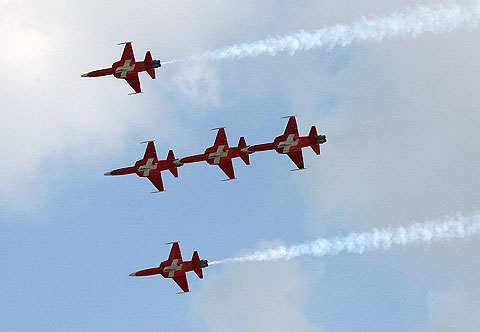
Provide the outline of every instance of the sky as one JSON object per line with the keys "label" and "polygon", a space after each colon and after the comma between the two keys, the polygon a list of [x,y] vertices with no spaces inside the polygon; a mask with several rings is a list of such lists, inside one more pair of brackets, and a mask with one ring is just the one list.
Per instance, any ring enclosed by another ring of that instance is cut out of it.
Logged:
{"label": "sky", "polygon": [[[478,1],[403,0],[333,1],[145,1],[140,4],[129,2],[0,0],[2,40],[0,100],[0,272],[0,331],[279,331],[475,331],[480,324],[479,237],[407,245],[357,254],[344,252],[326,257],[301,256],[291,260],[218,264],[205,268],[203,280],[188,274],[191,293],[176,296],[177,284],[161,277],[131,278],[130,273],[157,265],[168,257],[170,248],[163,243],[179,240],[184,259],[190,259],[194,250],[210,261],[245,255],[251,252],[390,227],[478,216],[480,206],[479,117],[480,93],[480,34],[475,22],[415,35],[406,34],[380,39],[359,38],[348,44],[236,58],[192,61],[191,57],[234,45],[343,25],[352,26],[364,18],[372,20],[424,6],[467,4],[478,7]],[[200,153],[213,144],[216,133],[208,129],[224,126],[231,146],[243,135],[248,144],[266,143],[283,133],[287,121],[280,117],[296,114],[300,134],[306,135],[312,125],[328,138],[319,157],[309,148],[304,149],[305,171],[289,172],[295,166],[288,158],[271,151],[251,155],[251,166],[234,159],[237,181],[221,182],[226,177],[219,168],[203,163],[180,167],[178,179],[164,171],[165,192],[154,195],[151,183],[136,176],[104,177],[106,171],[131,165],[143,156],[145,147],[138,142],[155,139],[158,156],[164,158],[170,148],[179,157]],[[80,78],[82,73],[109,66],[121,57],[123,41],[132,41],[137,60],[148,50],[160,61],[187,59],[158,68],[156,80],[141,72],[142,94],[130,96],[129,85],[112,77]]]}

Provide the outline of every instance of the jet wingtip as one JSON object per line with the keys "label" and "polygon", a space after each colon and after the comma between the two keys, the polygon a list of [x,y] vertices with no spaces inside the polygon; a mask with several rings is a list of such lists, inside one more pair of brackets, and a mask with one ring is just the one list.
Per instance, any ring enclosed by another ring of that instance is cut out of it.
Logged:
{"label": "jet wingtip", "polygon": [[157,140],[153,139],[152,140],[148,140],[140,142],[140,144],[146,144],[151,142],[155,142]]}
{"label": "jet wingtip", "polygon": [[294,172],[292,171],[299,171],[307,169],[304,167],[300,168],[292,169],[290,171]]}

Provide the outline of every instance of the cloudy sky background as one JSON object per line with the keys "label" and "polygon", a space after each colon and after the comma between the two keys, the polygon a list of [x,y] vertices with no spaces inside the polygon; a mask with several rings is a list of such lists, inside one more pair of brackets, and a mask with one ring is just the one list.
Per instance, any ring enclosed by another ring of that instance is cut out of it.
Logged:
{"label": "cloudy sky background", "polygon": [[[324,49],[226,61],[166,65],[158,70],[156,81],[140,73],[143,95],[127,96],[131,89],[125,82],[109,77],[85,80],[80,74],[110,65],[120,57],[122,49],[115,43],[132,40],[137,60],[149,49],[155,59],[172,60],[224,46],[355,21],[362,16],[386,15],[413,5],[439,3],[408,0],[382,1],[164,1],[126,2],[64,1],[46,2],[1,0],[2,18],[1,86],[0,159],[0,329],[14,331],[147,331],[391,331],[473,331],[480,325],[479,248],[478,238],[326,258],[301,258],[286,262],[217,265],[206,268],[204,280],[188,275],[192,293],[179,296],[176,284],[160,277],[128,278],[129,273],[159,264],[170,252],[162,243],[179,240],[185,260],[196,250],[207,260],[231,257],[254,250],[386,226],[405,225],[457,214],[476,215],[480,206],[479,118],[480,91],[479,30],[464,28],[440,35],[424,34],[413,40],[399,38],[378,43],[360,42],[346,48]],[[306,171],[289,173],[294,163],[272,151],[252,155],[250,167],[235,159],[236,181],[224,182],[222,170],[204,163],[179,168],[179,179],[164,173],[166,192],[152,196],[152,184],[135,176],[103,177],[105,171],[133,164],[144,152],[143,140],[155,139],[159,158],[173,148],[178,157],[199,153],[212,144],[216,134],[208,129],[225,125],[231,146],[243,135],[250,144],[267,142],[283,132],[286,122],[279,117],[296,113],[300,134],[307,134],[311,124],[328,137],[320,156],[305,148]]]}

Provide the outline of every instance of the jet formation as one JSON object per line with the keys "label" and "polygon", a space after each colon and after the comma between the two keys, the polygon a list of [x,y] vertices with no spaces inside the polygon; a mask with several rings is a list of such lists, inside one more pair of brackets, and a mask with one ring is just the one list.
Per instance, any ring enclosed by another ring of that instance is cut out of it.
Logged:
{"label": "jet formation", "polygon": [[[217,132],[213,145],[205,149],[203,153],[180,158],[175,157],[173,150],[169,150],[166,159],[160,160],[157,155],[154,141],[141,142],[147,144],[146,150],[142,159],[136,161],[133,166],[116,169],[104,174],[108,176],[135,174],[140,177],[147,177],[157,190],[152,193],[165,191],[161,173],[166,170],[170,171],[174,177],[178,177],[178,167],[191,163],[202,162],[217,166],[224,172],[227,177],[224,181],[235,179],[235,173],[232,160],[239,157],[246,165],[250,165],[250,155],[256,152],[273,150],[280,154],[286,154],[296,166],[296,170],[305,169],[302,151],[303,147],[311,147],[316,154],[320,155],[320,145],[326,142],[326,136],[317,134],[316,126],[312,126],[308,136],[300,136],[298,130],[295,116],[288,116],[288,122],[283,135],[278,136],[271,142],[254,145],[247,145],[245,138],[240,136],[237,146],[229,146],[224,127],[214,128]],[[111,67],[92,71],[82,75],[82,77],[95,77],[111,75],[120,79],[125,79],[135,92],[129,94],[142,93],[138,72],[146,71],[155,80],[155,69],[161,67],[161,60],[153,60],[151,53],[147,51],[143,61],[136,61],[132,47],[131,42],[125,42],[123,52],[120,60],[113,63]],[[179,294],[189,292],[189,288],[186,273],[193,270],[199,278],[203,278],[203,268],[208,267],[208,260],[200,260],[198,251],[194,251],[191,261],[183,261],[178,242],[169,242],[172,246],[169,257],[157,267],[150,268],[131,273],[130,276],[147,276],[160,274],[165,278],[172,278],[182,290]]]}
{"label": "jet formation", "polygon": [[178,242],[165,243],[168,244],[172,244],[172,246],[168,259],[164,261],[157,267],[141,270],[130,274],[130,276],[135,276],[135,277],[161,274],[165,278],[172,278],[183,291],[176,294],[179,294],[189,292],[189,288],[185,272],[194,271],[201,280],[203,277],[203,273],[202,269],[208,266],[208,260],[200,260],[199,256],[197,251],[194,251],[193,256],[191,261],[183,261]]}
{"label": "jet formation", "polygon": [[131,42],[126,42],[118,44],[119,45],[125,44],[122,56],[120,60],[112,64],[111,68],[107,68],[93,71],[80,75],[83,77],[95,77],[113,75],[117,78],[126,80],[129,85],[133,88],[135,92],[130,94],[142,93],[138,73],[144,71],[145,71],[150,75],[152,79],[155,79],[155,68],[161,67],[161,63],[160,60],[153,60],[150,51],[147,52],[143,61],[136,61],[135,58],[132,47]]}
{"label": "jet formation", "polygon": [[284,134],[276,137],[273,142],[254,145],[247,145],[244,137],[241,137],[237,146],[229,146],[224,128],[214,128],[218,131],[213,145],[205,150],[204,153],[185,157],[180,159],[175,158],[173,151],[169,150],[166,160],[158,160],[153,140],[141,143],[147,143],[147,148],[143,158],[137,161],[134,166],[117,169],[103,174],[109,176],[130,174],[134,173],[141,177],[147,177],[158,190],[154,192],[161,192],[165,190],[163,184],[161,172],[165,170],[169,170],[173,176],[178,177],[178,173],[177,168],[186,164],[205,161],[209,164],[219,166],[221,170],[225,173],[227,177],[224,181],[235,179],[235,174],[233,166],[232,159],[240,157],[246,165],[250,165],[249,155],[253,153],[261,151],[274,150],[280,154],[286,154],[293,162],[297,168],[292,170],[300,170],[305,168],[303,159],[302,148],[307,147],[311,147],[316,154],[320,155],[320,144],[326,143],[326,136],[317,134],[316,126],[312,126],[308,136],[300,136],[298,130],[295,116],[288,116],[288,122]]}

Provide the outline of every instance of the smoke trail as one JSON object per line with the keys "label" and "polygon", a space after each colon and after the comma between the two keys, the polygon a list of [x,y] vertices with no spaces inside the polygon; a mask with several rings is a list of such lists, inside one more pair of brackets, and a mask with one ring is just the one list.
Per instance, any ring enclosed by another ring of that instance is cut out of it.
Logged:
{"label": "smoke trail", "polygon": [[407,227],[399,226],[394,228],[374,229],[370,232],[358,233],[353,233],[344,237],[326,238],[321,238],[314,241],[288,247],[280,247],[263,251],[258,251],[246,256],[231,258],[211,262],[208,264],[215,264],[237,262],[288,260],[301,256],[314,256],[318,257],[329,256],[334,256],[344,252],[349,253],[361,254],[365,252],[382,249],[385,250],[395,246],[406,246],[412,244],[429,244],[436,241],[463,238],[480,235],[480,214],[472,217],[458,217],[454,219],[442,221],[430,221],[423,223],[416,223]]}
{"label": "smoke trail", "polygon": [[174,60],[166,61],[161,63],[162,66],[168,64],[174,64],[179,62],[183,62],[182,61],[181,59],[176,59],[178,60]]}
{"label": "smoke trail", "polygon": [[464,26],[474,29],[478,26],[480,18],[480,1],[472,0],[463,5],[453,2],[435,5],[431,7],[419,6],[413,9],[409,7],[399,12],[395,12],[389,16],[375,17],[371,19],[364,17],[349,25],[337,25],[321,29],[311,33],[304,31],[285,36],[271,37],[251,43],[238,44],[207,52],[187,58],[174,60],[168,63],[192,61],[234,59],[246,57],[253,57],[264,54],[274,56],[280,52],[287,52],[292,55],[297,51],[323,47],[329,49],[339,46],[346,47],[354,42],[363,41],[379,42],[386,38],[390,39],[398,37],[405,38],[414,38],[425,33],[440,33],[449,32]]}

